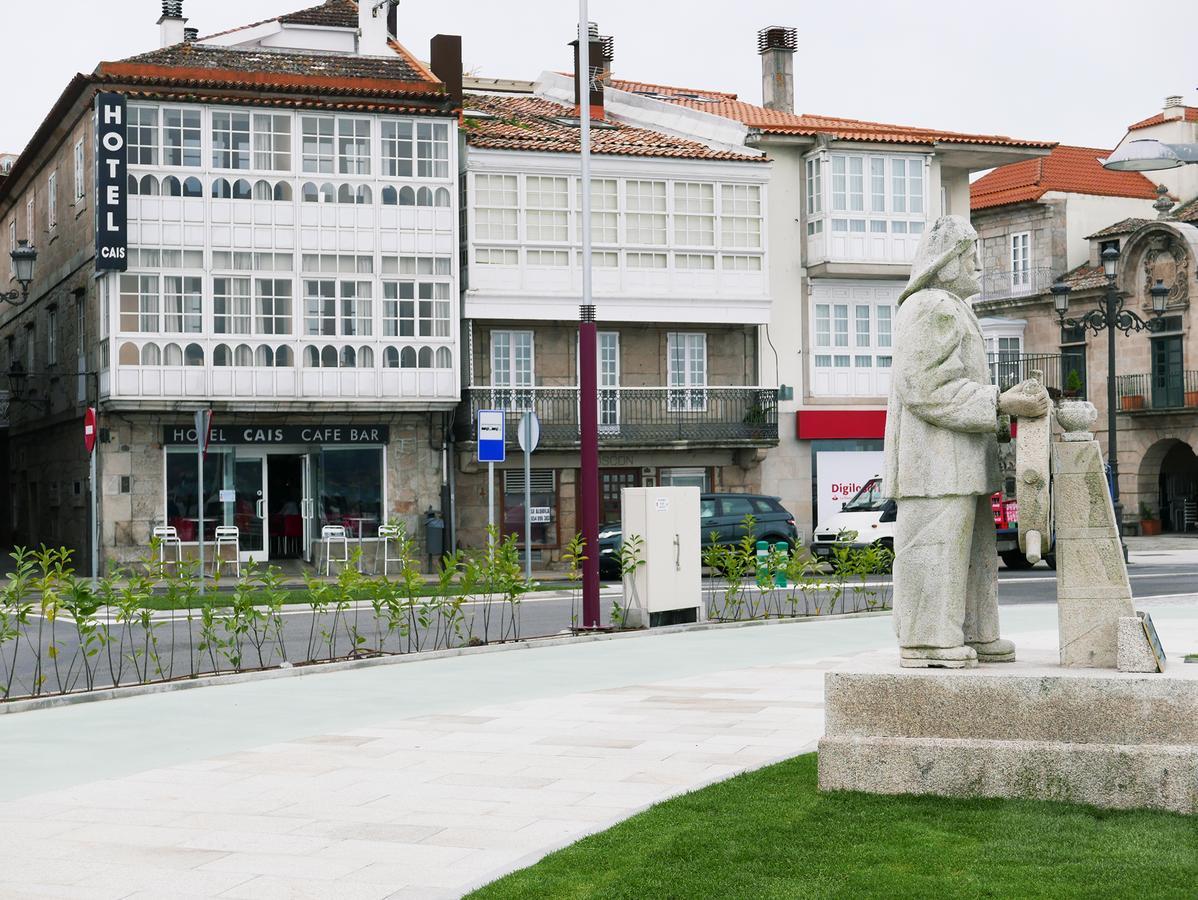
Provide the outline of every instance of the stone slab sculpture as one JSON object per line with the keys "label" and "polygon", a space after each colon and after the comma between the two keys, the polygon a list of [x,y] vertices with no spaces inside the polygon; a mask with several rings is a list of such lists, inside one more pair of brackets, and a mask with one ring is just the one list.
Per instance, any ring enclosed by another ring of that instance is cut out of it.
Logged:
{"label": "stone slab sculpture", "polygon": [[895,350],[884,447],[884,488],[898,503],[894,571],[894,617],[902,667],[965,668],[981,662],[1009,662],[1015,660],[1015,645],[1000,637],[997,600],[997,561],[990,496],[1001,487],[997,442],[1000,415],[1012,415],[1026,420],[1047,415],[1048,393],[1040,384],[1024,382],[1001,394],[992,382],[981,328],[968,300],[980,291],[977,234],[965,218],[944,215],[925,232],[919,244],[908,285],[900,297],[895,322]]}

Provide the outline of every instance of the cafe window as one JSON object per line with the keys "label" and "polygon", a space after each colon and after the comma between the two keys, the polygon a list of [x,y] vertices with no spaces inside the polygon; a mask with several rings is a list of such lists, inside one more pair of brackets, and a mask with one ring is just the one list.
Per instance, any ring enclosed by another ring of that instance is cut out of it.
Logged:
{"label": "cafe window", "polygon": [[[187,542],[196,542],[199,524],[197,489],[199,478],[197,451],[191,448],[171,448],[166,455],[165,524],[175,527],[180,540]],[[210,448],[203,461],[204,534],[207,541],[214,540],[216,526],[225,524],[225,507],[220,500],[220,489],[232,486],[232,452]]]}
{"label": "cafe window", "polygon": [[[532,469],[530,473],[530,509],[532,514],[531,531],[532,548],[556,546],[559,542],[557,529],[558,511],[555,470],[549,469]],[[514,533],[520,546],[524,546],[524,529],[525,483],[523,470],[504,470],[502,505],[502,538]]]}
{"label": "cafe window", "polygon": [[385,524],[383,517],[383,495],[382,450],[378,448],[363,448],[357,447],[335,448],[326,447],[319,455],[316,476],[319,492],[319,504],[321,524],[344,525],[349,533],[376,531],[379,524]]}
{"label": "cafe window", "polygon": [[665,487],[697,487],[703,492],[711,492],[711,480],[709,468],[691,467],[671,467],[669,468],[659,468],[658,473],[659,485]]}

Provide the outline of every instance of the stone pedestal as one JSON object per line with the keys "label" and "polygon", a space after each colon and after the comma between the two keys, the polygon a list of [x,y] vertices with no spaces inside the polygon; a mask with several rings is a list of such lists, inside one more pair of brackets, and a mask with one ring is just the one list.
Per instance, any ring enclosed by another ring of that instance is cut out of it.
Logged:
{"label": "stone pedestal", "polygon": [[1059,667],[1050,653],[1022,653],[1021,662],[953,670],[903,670],[889,652],[826,676],[826,733],[819,746],[819,782],[822,790],[851,790],[882,794],[930,794],[955,797],[998,797],[1054,800],[1116,808],[1151,808],[1198,814],[1198,666],[1176,666],[1165,674],[1145,675]]}
{"label": "stone pedestal", "polygon": [[1099,445],[1095,440],[1060,442],[1053,445],[1053,483],[1055,514],[1060,665],[1072,667],[1117,668],[1118,619],[1135,615],[1130,587]]}

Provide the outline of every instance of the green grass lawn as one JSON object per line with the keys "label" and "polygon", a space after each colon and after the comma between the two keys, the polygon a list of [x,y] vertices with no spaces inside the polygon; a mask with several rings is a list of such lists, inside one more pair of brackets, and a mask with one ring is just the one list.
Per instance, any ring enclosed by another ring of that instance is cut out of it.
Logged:
{"label": "green grass lawn", "polygon": [[665,802],[605,832],[589,837],[469,896],[476,898],[847,898],[1188,898],[1198,897],[1198,818],[1151,812],[1118,812],[1046,802],[971,800],[817,792],[815,754],[810,754]]}

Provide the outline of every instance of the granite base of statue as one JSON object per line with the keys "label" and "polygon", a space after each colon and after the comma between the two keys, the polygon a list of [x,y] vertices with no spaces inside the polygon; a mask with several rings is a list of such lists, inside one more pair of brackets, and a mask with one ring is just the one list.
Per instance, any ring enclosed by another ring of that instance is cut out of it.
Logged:
{"label": "granite base of statue", "polygon": [[[887,429],[887,481],[898,502],[895,573],[895,611],[899,649],[863,657],[825,676],[826,730],[818,748],[820,789],[877,793],[1058,800],[1112,808],[1150,808],[1198,815],[1198,666],[1168,666],[1150,617],[1135,610],[1100,447],[1088,430],[1096,415],[1090,403],[1064,403],[1055,413],[1032,402],[1041,390],[1035,378],[1003,393],[975,373],[980,332],[970,329],[965,305],[947,308],[954,321],[927,317],[927,285],[942,292],[945,281],[968,291],[972,229],[962,220],[945,217],[926,233],[896,319],[896,336],[903,334],[905,306],[913,297],[931,353],[916,350],[903,359],[903,344],[897,341]],[[1033,562],[1055,551],[1058,599],[1058,648],[1022,649],[999,637],[994,585],[978,583],[976,566],[937,584],[927,568],[943,560],[936,574],[959,573],[959,557],[976,529],[939,523],[945,534],[928,533],[929,509],[967,509],[972,503],[920,479],[943,473],[955,491],[961,473],[990,474],[982,411],[973,407],[957,415],[939,405],[961,399],[991,402],[995,420],[1010,412],[1017,416],[1016,476],[1021,550]],[[920,459],[904,447],[905,431],[939,450]],[[904,507],[922,519],[903,536]],[[930,360],[949,371],[929,372]],[[903,567],[905,553],[919,568]],[[949,444],[959,457],[944,456]]]}

